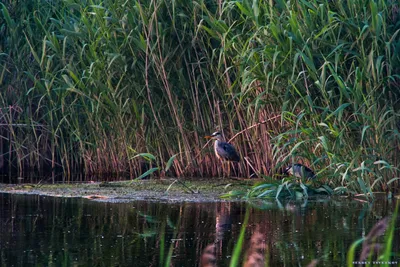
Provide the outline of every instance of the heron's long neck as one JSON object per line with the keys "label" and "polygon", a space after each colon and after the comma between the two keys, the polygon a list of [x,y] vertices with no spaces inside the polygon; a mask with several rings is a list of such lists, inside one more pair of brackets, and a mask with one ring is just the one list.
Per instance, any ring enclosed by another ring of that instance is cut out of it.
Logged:
{"label": "heron's long neck", "polygon": [[218,136],[214,143],[214,148],[216,151],[221,142],[224,142],[224,138],[222,136]]}
{"label": "heron's long neck", "polygon": [[218,151],[219,143],[222,142],[218,139],[216,139],[214,143],[214,151],[218,159],[219,158],[220,158]]}
{"label": "heron's long neck", "polygon": [[214,143],[214,148],[216,152],[220,141],[220,140],[216,139]]}

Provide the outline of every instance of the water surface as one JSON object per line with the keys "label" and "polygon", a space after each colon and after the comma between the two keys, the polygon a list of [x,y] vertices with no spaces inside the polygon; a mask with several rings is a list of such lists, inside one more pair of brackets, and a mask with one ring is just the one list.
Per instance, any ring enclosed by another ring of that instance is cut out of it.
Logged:
{"label": "water surface", "polygon": [[[352,242],[367,234],[374,224],[394,211],[394,203],[384,202],[371,204],[354,201],[335,201],[331,200],[300,202],[274,203],[260,202],[251,204],[230,202],[214,203],[164,203],[139,201],[131,203],[106,203],[77,198],[59,198],[29,195],[0,194],[0,266],[164,266],[170,254],[172,266],[199,266],[201,260],[206,261],[215,259],[217,266],[228,266],[247,213],[248,221],[241,258],[241,262],[256,261],[259,256],[270,266],[305,266],[315,259],[319,261],[318,266],[344,266],[346,262],[346,253]],[[399,240],[397,231],[392,251],[399,252]]]}

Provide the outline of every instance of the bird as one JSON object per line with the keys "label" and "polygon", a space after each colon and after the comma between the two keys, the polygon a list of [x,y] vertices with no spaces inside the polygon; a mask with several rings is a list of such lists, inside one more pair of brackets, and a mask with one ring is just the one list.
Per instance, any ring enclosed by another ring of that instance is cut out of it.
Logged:
{"label": "bird", "polygon": [[226,142],[225,141],[221,133],[217,131],[213,133],[213,134],[209,136],[205,136],[205,138],[209,139],[213,139],[215,140],[214,145],[214,150],[215,154],[220,160],[230,162],[240,162],[240,157],[236,150],[234,146]]}
{"label": "bird", "polygon": [[294,176],[298,178],[306,178],[307,180],[314,179],[315,179],[316,176],[312,169],[308,168],[308,167],[298,163],[291,165],[289,165],[281,172],[286,175],[290,175]]}

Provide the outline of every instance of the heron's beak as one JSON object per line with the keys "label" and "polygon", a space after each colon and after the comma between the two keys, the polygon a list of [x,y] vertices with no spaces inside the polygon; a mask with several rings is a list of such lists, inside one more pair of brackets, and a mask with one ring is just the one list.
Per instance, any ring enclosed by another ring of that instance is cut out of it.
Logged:
{"label": "heron's beak", "polygon": [[205,136],[204,138],[208,139],[212,139],[212,136]]}

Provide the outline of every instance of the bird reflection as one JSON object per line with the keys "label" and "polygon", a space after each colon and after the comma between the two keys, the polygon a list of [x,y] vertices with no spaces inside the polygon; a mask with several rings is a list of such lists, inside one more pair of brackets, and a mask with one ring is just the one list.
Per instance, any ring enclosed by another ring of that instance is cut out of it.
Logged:
{"label": "bird reflection", "polygon": [[231,203],[222,203],[216,206],[215,215],[216,213],[215,222],[215,231],[214,242],[210,244],[203,250],[200,261],[200,267],[206,267],[217,266],[216,261],[218,255],[222,255],[223,243],[223,238],[225,233],[230,231],[232,226],[231,211]]}
{"label": "bird reflection", "polygon": [[216,242],[218,242],[222,240],[225,233],[231,230],[232,221],[231,218],[230,214],[218,214],[216,217]]}
{"label": "bird reflection", "polygon": [[[232,225],[231,208],[230,203],[227,203],[218,205],[216,209],[215,230],[214,242],[206,246],[201,255],[199,267],[217,267],[217,260],[222,253],[224,245],[222,242],[225,234],[231,230]],[[260,225],[256,225],[255,230],[253,227],[253,232],[250,240],[250,244],[243,246],[248,248],[244,255],[246,255],[244,259],[243,266],[248,267],[259,267],[268,265],[267,258],[265,257],[267,248],[266,239],[265,241],[266,235],[260,232]]]}

